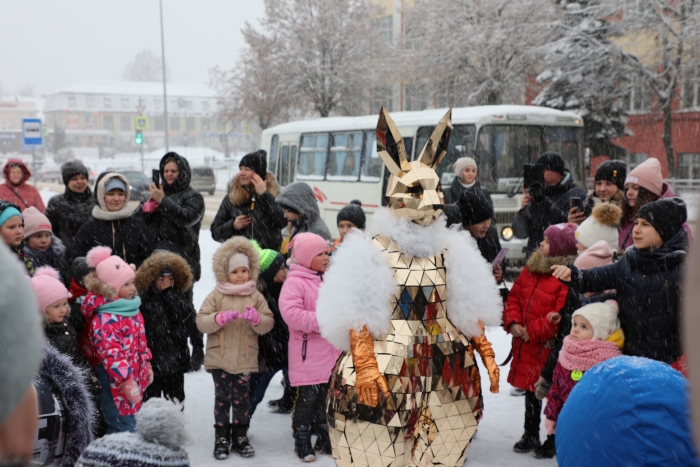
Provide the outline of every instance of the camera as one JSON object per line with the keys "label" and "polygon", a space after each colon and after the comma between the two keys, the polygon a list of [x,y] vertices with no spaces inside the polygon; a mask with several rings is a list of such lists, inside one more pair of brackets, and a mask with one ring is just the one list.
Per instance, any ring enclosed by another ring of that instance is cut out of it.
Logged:
{"label": "camera", "polygon": [[535,164],[527,163],[523,165],[523,184],[526,189],[530,189],[534,184],[538,183],[544,186],[544,171],[543,167]]}

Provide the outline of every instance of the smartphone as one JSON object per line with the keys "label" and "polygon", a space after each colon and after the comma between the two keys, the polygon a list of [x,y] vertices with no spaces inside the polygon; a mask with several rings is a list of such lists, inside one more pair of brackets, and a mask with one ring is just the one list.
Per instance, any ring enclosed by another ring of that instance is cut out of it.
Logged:
{"label": "smartphone", "polygon": [[526,189],[529,189],[534,183],[538,182],[543,184],[544,180],[544,172],[541,166],[538,166],[534,164],[526,163],[523,167],[523,184]]}
{"label": "smartphone", "polygon": [[572,208],[576,208],[579,212],[583,213],[584,211],[584,203],[582,198],[580,197],[571,197],[570,200],[570,207]]}
{"label": "smartphone", "polygon": [[507,248],[502,248],[492,262],[493,267],[494,266],[499,265],[502,263],[506,256],[509,249]]}
{"label": "smartphone", "polygon": [[160,174],[159,170],[155,169],[153,169],[152,172],[152,180],[156,187],[159,188],[160,188]]}

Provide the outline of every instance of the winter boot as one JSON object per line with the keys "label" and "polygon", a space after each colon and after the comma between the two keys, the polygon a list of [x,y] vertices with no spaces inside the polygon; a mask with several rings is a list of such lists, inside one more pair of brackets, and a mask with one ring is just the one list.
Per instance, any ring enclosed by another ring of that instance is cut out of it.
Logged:
{"label": "winter boot", "polygon": [[240,456],[245,458],[254,456],[255,452],[253,447],[250,444],[247,435],[248,426],[231,426],[231,446],[232,450],[240,455]]}
{"label": "winter boot", "polygon": [[317,438],[314,447],[314,449],[316,452],[328,455],[332,455],[332,451],[331,442],[329,434],[329,428],[327,424],[317,425]]}
{"label": "winter boot", "polygon": [[223,427],[215,426],[215,446],[213,454],[215,458],[220,460],[225,459],[229,457],[229,427]]}
{"label": "winter boot", "polygon": [[544,443],[539,447],[534,450],[534,457],[540,459],[549,459],[553,458],[556,454],[555,445],[555,435],[548,435]]}
{"label": "winter boot", "polygon": [[514,451],[520,453],[527,453],[540,446],[539,437],[537,433],[531,433],[525,432],[519,441],[514,444],[513,449]]}
{"label": "winter boot", "polygon": [[299,458],[303,462],[311,462],[316,460],[311,444],[310,426],[302,426],[294,430],[295,444],[295,451]]}

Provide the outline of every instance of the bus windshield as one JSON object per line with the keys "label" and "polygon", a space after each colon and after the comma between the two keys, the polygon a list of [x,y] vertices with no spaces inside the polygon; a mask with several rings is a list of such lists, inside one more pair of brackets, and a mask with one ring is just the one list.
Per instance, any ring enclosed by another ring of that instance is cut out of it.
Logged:
{"label": "bus windshield", "polygon": [[[450,138],[447,153],[437,168],[436,171],[440,178],[443,189],[449,186],[452,182],[454,178],[454,174],[452,170],[452,166],[457,159],[468,155],[472,155],[473,151],[476,129],[475,125],[454,125]],[[417,160],[426,143],[430,137],[435,127],[418,127],[416,139],[416,153],[413,160]]]}

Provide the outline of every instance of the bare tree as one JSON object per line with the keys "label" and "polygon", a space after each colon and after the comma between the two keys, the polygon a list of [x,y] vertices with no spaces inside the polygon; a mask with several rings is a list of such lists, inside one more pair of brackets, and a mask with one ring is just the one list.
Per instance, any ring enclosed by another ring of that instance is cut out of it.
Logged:
{"label": "bare tree", "polygon": [[[130,81],[157,82],[163,80],[162,61],[160,56],[155,54],[152,50],[148,49],[140,52],[135,56],[133,60],[126,65],[124,71],[123,78]],[[166,63],[166,80],[169,80],[171,76],[170,70]]]}
{"label": "bare tree", "polygon": [[404,62],[411,65],[404,72],[404,79],[427,84],[432,89],[437,90],[436,100],[437,106],[452,105],[515,104],[523,103],[527,75],[534,75],[534,48],[547,42],[548,30],[545,26],[554,19],[554,8],[550,0],[417,0],[414,9],[406,9],[407,30],[406,41],[410,44]]}
{"label": "bare tree", "polygon": [[18,89],[17,94],[21,96],[27,97],[31,97],[35,96],[35,89],[33,84],[27,83],[22,86],[22,87]]}

